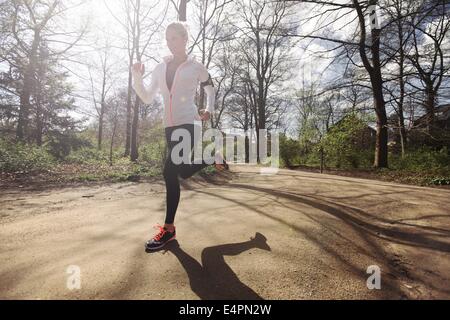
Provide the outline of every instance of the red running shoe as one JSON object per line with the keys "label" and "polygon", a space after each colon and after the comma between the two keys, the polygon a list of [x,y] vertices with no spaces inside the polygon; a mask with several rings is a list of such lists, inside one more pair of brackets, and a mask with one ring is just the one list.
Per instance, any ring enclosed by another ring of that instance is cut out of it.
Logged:
{"label": "red running shoe", "polygon": [[146,250],[156,250],[160,249],[166,245],[169,242],[175,239],[176,237],[176,232],[175,227],[173,232],[168,231],[166,228],[159,225],[155,226],[155,228],[160,230],[159,231],[151,240],[148,240],[145,246]]}

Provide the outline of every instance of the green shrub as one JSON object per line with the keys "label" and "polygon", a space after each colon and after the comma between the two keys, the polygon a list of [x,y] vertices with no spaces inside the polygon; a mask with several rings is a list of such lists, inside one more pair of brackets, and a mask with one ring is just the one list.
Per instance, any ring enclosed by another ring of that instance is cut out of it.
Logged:
{"label": "green shrub", "polygon": [[411,150],[406,153],[404,158],[401,158],[401,156],[395,155],[390,155],[390,167],[393,169],[402,170],[406,170],[416,172],[439,170],[446,170],[450,171],[450,158],[449,153],[447,148],[445,147],[438,151],[432,149],[431,147],[424,146],[415,150]]}
{"label": "green shrub", "polygon": [[139,152],[139,157],[138,162],[144,166],[155,166],[160,168],[164,166],[163,165],[165,158],[165,143],[154,142],[140,147]]}
{"label": "green shrub", "polygon": [[54,157],[59,160],[64,160],[71,153],[82,148],[92,148],[93,146],[90,141],[77,134],[73,132],[66,133],[62,133],[55,131],[53,132],[49,132],[47,136],[46,135],[47,141],[45,142],[45,146]]}
{"label": "green shrub", "polygon": [[5,172],[26,172],[50,169],[55,163],[54,157],[47,151],[45,147],[40,147],[32,144],[18,143],[14,143],[0,138],[0,171]]}
{"label": "green shrub", "polygon": [[365,120],[360,118],[357,114],[351,113],[345,117],[336,125],[332,127],[322,140],[319,146],[323,147],[326,157],[326,162],[327,166],[334,166],[338,168],[357,168],[369,166],[373,159],[373,152],[371,146],[365,141],[361,141],[361,138],[367,128],[367,124]]}
{"label": "green shrub", "polygon": [[83,147],[71,152],[65,159],[66,162],[70,163],[85,164],[102,163],[104,164],[109,163],[109,152],[90,147]]}
{"label": "green shrub", "polygon": [[431,184],[436,185],[450,185],[450,177],[438,177],[436,178],[432,178],[430,181]]}
{"label": "green shrub", "polygon": [[298,141],[292,139],[287,137],[283,134],[280,134],[279,139],[279,151],[281,163],[284,166],[291,166],[298,162],[299,152],[300,147]]}
{"label": "green shrub", "polygon": [[320,152],[320,148],[319,146],[315,146],[312,150],[312,151],[304,155],[302,158],[301,164],[309,166],[320,166],[321,157]]}

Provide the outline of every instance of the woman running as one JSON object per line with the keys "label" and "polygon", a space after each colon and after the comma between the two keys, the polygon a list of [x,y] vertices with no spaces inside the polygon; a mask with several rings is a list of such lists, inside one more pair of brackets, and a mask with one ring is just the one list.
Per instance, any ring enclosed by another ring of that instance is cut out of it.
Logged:
{"label": "woman running", "polygon": [[[197,143],[198,134],[194,136],[194,131],[201,132],[201,126],[194,121],[208,121],[214,111],[215,93],[212,80],[207,69],[192,56],[186,53],[186,47],[188,39],[187,29],[182,22],[173,22],[166,29],[166,39],[167,45],[172,55],[164,57],[162,62],[155,67],[151,76],[151,83],[147,89],[143,83],[143,75],[145,71],[145,66],[139,62],[132,65],[133,88],[144,103],[148,104],[152,101],[158,90],[162,94],[164,102],[164,112],[163,121],[168,152],[164,166],[163,174],[166,187],[166,215],[164,227],[158,226],[159,232],[146,243],[146,250],[158,250],[170,241],[175,239],[176,235],[174,220],[180,198],[180,185],[178,175],[185,180],[195,173],[213,163],[218,170],[228,170],[228,166],[220,152],[216,153],[213,161],[202,160],[202,163],[179,163],[172,158],[172,149],[181,141],[172,141],[172,133],[178,129],[186,129],[190,136],[190,153]],[[206,92],[207,98],[207,108],[200,111],[200,116],[194,101],[195,95],[199,82]]]}

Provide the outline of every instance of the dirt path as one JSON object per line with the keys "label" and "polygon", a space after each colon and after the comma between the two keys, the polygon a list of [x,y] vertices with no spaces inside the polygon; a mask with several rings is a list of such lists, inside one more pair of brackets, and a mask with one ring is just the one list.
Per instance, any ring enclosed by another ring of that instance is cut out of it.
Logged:
{"label": "dirt path", "polygon": [[[162,181],[147,183],[129,183],[35,191],[3,190],[0,196],[0,299],[39,299],[114,299],[118,298],[152,299],[351,299],[450,298],[450,210],[448,206],[450,191],[282,169],[275,175],[260,175],[257,167],[233,165],[226,181],[212,182],[197,178],[184,182],[177,220],[177,241],[170,244],[166,251],[149,254],[144,251],[144,243],[154,232],[152,225],[163,221],[165,206],[165,189]],[[381,290],[369,290],[366,285],[367,267],[375,264],[381,268]],[[66,283],[75,275],[67,273],[69,266],[76,266],[80,272],[81,289],[69,290]]]}

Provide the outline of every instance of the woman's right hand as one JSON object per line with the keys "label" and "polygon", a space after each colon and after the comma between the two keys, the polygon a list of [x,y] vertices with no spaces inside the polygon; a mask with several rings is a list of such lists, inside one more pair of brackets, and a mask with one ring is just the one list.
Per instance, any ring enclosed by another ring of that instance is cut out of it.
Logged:
{"label": "woman's right hand", "polygon": [[145,65],[143,63],[139,62],[133,64],[132,69],[133,71],[142,75],[145,73]]}

